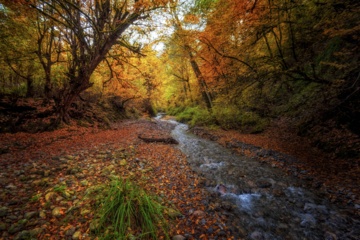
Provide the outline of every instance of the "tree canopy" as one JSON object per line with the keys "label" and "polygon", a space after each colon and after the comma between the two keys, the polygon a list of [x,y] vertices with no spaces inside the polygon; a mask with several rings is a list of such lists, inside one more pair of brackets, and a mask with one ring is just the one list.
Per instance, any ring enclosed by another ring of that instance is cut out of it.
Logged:
{"label": "tree canopy", "polygon": [[225,129],[233,128],[251,132],[263,131],[273,120],[286,119],[300,134],[325,133],[323,128],[315,128],[323,123],[334,128],[344,128],[352,134],[360,134],[359,124],[360,84],[359,56],[360,4],[354,0],[337,1],[333,0],[256,0],[248,1],[226,0],[195,0],[191,1],[173,0],[52,0],[12,1],[2,0],[0,4],[0,66],[2,73],[0,91],[3,96],[22,97],[41,97],[46,105],[54,101],[53,113],[57,116],[55,123],[65,122],[69,123],[72,117],[70,109],[85,94],[90,92],[102,96],[117,96],[122,104],[135,101],[142,108],[154,113],[156,109],[179,115],[179,119],[191,121],[195,124],[218,125]]}

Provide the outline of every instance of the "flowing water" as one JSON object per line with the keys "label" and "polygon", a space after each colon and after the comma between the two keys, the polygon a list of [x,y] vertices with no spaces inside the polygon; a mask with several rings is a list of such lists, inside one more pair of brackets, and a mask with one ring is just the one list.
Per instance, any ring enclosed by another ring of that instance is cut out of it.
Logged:
{"label": "flowing water", "polygon": [[187,155],[189,163],[194,170],[209,180],[208,190],[217,193],[222,202],[231,203],[233,207],[231,215],[235,215],[233,225],[237,226],[234,235],[248,239],[354,239],[360,239],[360,222],[358,216],[352,215],[350,211],[331,204],[328,200],[318,194],[304,188],[300,180],[287,175],[282,171],[256,159],[238,155],[214,142],[200,138],[188,132],[188,126],[171,120],[163,120],[159,120],[177,125],[172,132],[173,137],[179,142],[179,149]]}

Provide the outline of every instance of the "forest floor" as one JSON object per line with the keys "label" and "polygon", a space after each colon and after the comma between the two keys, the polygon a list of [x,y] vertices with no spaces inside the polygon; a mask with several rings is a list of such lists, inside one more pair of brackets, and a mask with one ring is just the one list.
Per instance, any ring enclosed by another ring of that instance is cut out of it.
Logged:
{"label": "forest floor", "polygon": [[[0,134],[0,183],[1,187],[0,198],[0,239],[24,239],[30,236],[40,239],[94,239],[91,224],[95,217],[90,190],[101,184],[108,183],[113,175],[133,180],[148,192],[162,197],[165,205],[172,209],[176,209],[182,214],[177,214],[176,211],[168,211],[168,217],[171,221],[170,236],[182,235],[189,239],[234,239],[228,227],[228,216],[223,213],[221,206],[211,201],[211,196],[203,187],[205,180],[190,169],[185,156],[173,144],[159,143],[147,143],[140,139],[139,135],[155,138],[168,138],[172,127],[158,124],[147,119],[122,121],[113,125],[111,129],[86,128],[72,126],[50,132],[34,133]],[[290,141],[281,134],[271,130],[261,135],[245,135],[232,131],[198,129],[194,129],[197,134],[214,140],[243,154],[252,155],[257,153],[249,151],[242,151],[234,143],[241,142],[293,155],[300,160],[297,168],[304,171],[297,171],[300,177],[312,177],[317,188],[326,187],[330,199],[346,204],[359,205],[359,167],[349,167],[360,162],[349,164],[344,161],[333,161],[312,148],[301,139],[294,138]],[[285,167],[280,165],[288,174],[295,174]],[[278,164],[275,160],[267,159],[273,164]]]}

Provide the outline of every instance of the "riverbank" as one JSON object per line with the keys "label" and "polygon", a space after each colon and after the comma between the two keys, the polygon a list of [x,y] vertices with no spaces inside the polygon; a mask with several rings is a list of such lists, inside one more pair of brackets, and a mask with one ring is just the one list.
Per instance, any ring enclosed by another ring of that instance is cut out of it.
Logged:
{"label": "riverbank", "polygon": [[0,146],[1,150],[0,161],[1,170],[0,177],[1,190],[0,195],[0,239],[24,239],[29,236],[38,239],[94,239],[95,235],[91,228],[94,217],[93,200],[86,196],[93,187],[109,182],[109,178],[114,175],[130,179],[150,193],[160,197],[165,205],[175,211],[168,211],[166,217],[170,224],[170,237],[178,236],[174,239],[207,239],[211,238],[226,239],[231,239],[235,237],[226,227],[227,216],[222,214],[221,207],[214,209],[207,192],[202,187],[204,180],[190,169],[185,156],[172,145],[164,143],[147,143],[138,138],[139,134],[145,134],[150,137],[168,137],[173,126],[167,125],[161,125],[149,120],[129,120],[114,124],[111,129],[105,130],[94,128],[70,127],[50,132],[31,134],[27,133],[1,134]]}
{"label": "riverbank", "polygon": [[[106,130],[95,128],[69,127],[51,132],[31,134],[27,133],[1,134],[0,147],[1,151],[0,160],[1,171],[0,176],[0,239],[22,239],[29,236],[39,239],[92,239],[96,237],[92,227],[95,215],[89,191],[100,184],[108,183],[113,176],[130,179],[150,193],[160,197],[165,205],[174,211],[167,211],[166,217],[170,224],[170,237],[177,239],[254,239],[263,233],[256,230],[257,225],[246,227],[247,217],[243,214],[238,214],[235,205],[221,201],[224,189],[210,193],[207,189],[217,182],[207,180],[191,169],[187,157],[173,143],[161,142],[146,142],[140,138],[147,139],[169,139],[173,124],[142,119],[122,121],[112,125],[111,129]],[[242,140],[227,132],[217,133],[202,129],[192,129],[207,138],[211,138],[240,153],[259,157],[259,148],[242,144]],[[266,212],[257,211],[256,214],[249,216],[257,221],[267,217]],[[288,191],[270,188],[262,188],[270,190],[280,198]],[[283,224],[276,227],[277,231],[284,232],[284,227],[290,227]],[[261,181],[254,184],[261,187],[270,183]],[[268,156],[262,155],[260,161],[269,161]],[[282,182],[275,179],[277,185]],[[269,201],[268,197],[260,200]],[[346,223],[342,223],[346,231]],[[327,234],[333,234],[334,229]],[[356,233],[351,233],[349,225],[350,236]],[[262,136],[257,134],[258,140]],[[348,213],[343,212],[345,218]],[[266,143],[266,137],[262,140]],[[275,160],[272,164],[278,164]]]}
{"label": "riverbank", "polygon": [[190,130],[198,136],[217,142],[223,146],[234,151],[238,154],[256,158],[260,161],[264,162],[281,169],[287,174],[305,180],[312,189],[323,192],[330,201],[334,203],[339,204],[346,208],[350,207],[354,209],[354,213],[360,216],[360,180],[358,176],[360,175],[360,159],[347,159],[335,158],[332,153],[326,154],[311,145],[310,141],[305,138],[297,136],[295,132],[287,131],[274,127],[260,134],[243,134],[234,130],[211,129],[202,127],[195,127]]}

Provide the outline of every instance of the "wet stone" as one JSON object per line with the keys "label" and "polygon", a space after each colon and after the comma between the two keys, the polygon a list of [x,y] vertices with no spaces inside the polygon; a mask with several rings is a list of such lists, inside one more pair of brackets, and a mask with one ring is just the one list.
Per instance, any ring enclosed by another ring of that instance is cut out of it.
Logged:
{"label": "wet stone", "polygon": [[300,224],[303,227],[314,227],[316,224],[316,219],[310,214],[305,214],[302,216],[302,220]]}
{"label": "wet stone", "polygon": [[272,187],[274,180],[270,179],[261,179],[257,181],[256,184],[259,188],[268,188]]}
{"label": "wet stone", "polygon": [[265,239],[263,234],[262,233],[258,231],[255,231],[250,234],[250,239],[255,240],[261,240]]}
{"label": "wet stone", "polygon": [[325,231],[324,238],[326,240],[337,240],[338,239],[336,235],[337,234],[335,234],[331,232],[327,231],[326,233]]}

